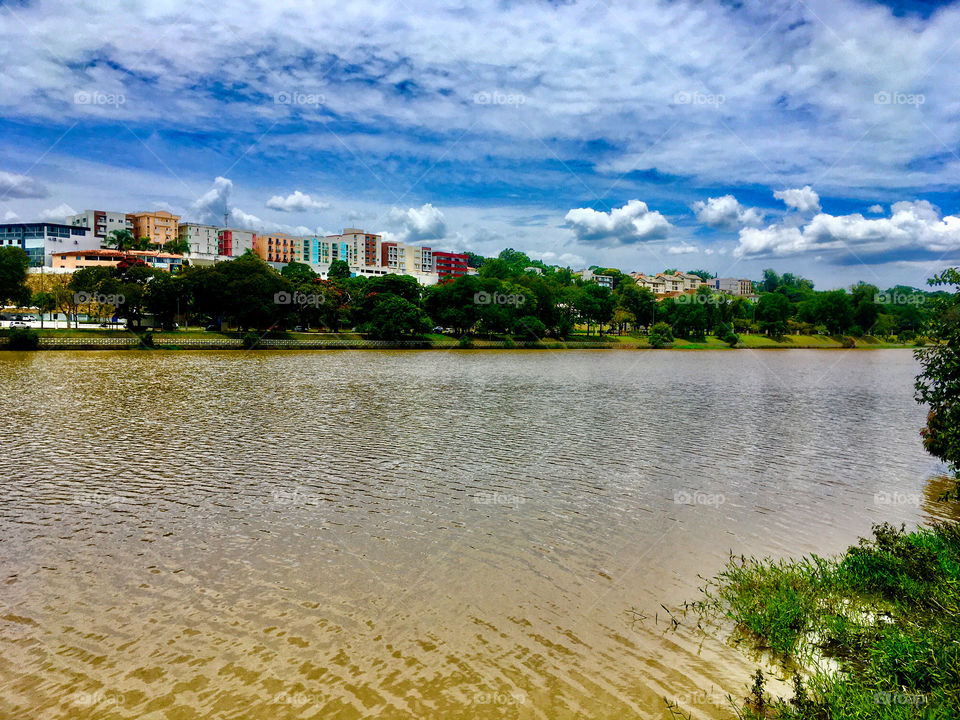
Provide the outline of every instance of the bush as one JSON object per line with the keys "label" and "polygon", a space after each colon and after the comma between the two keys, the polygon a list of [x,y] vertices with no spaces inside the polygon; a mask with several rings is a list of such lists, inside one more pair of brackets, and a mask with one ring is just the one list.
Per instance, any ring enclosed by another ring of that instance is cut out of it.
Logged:
{"label": "bush", "polygon": [[153,333],[148,331],[143,334],[140,338],[142,345],[146,347],[151,348],[154,346]]}
{"label": "bush", "polygon": [[9,342],[7,347],[11,350],[36,350],[39,346],[39,333],[35,330],[31,328],[15,328],[10,330],[8,336]]}
{"label": "bush", "polygon": [[469,335],[465,335],[458,339],[458,347],[466,349],[472,347],[472,339]]}
{"label": "bush", "polygon": [[659,322],[652,326],[648,335],[648,341],[653,348],[663,348],[667,343],[672,343],[674,339],[671,327],[667,323]]}
{"label": "bush", "polygon": [[242,338],[243,347],[246,349],[252,349],[260,343],[261,337],[257,332],[252,331],[248,331]]}
{"label": "bush", "polygon": [[840,338],[841,346],[848,349],[857,347],[854,338],[849,336],[841,336]]}
{"label": "bush", "polygon": [[546,336],[547,329],[543,322],[532,316],[524,316],[517,322],[515,334],[520,336],[520,339],[526,341],[538,341],[542,339]]}

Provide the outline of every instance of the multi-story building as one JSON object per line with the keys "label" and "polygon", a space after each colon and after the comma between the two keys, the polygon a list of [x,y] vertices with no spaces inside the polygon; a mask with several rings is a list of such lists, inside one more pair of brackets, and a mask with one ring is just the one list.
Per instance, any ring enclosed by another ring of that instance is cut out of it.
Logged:
{"label": "multi-story building", "polygon": [[157,211],[148,211],[133,213],[129,216],[133,224],[133,233],[136,238],[147,237],[152,243],[160,245],[176,240],[179,235],[179,216],[163,210]]}
{"label": "multi-story building", "polygon": [[253,249],[256,254],[268,262],[279,263],[302,262],[303,254],[303,238],[293,237],[283,233],[257,234],[253,242]]}
{"label": "multi-story building", "polygon": [[434,257],[431,248],[422,246],[412,245],[400,242],[381,242],[381,249],[380,266],[397,273],[414,275],[434,273]]}
{"label": "multi-story building", "polygon": [[218,229],[217,254],[221,257],[238,257],[244,254],[248,250],[253,251],[256,233],[246,230],[226,228]]}
{"label": "multi-story building", "polygon": [[434,251],[433,256],[435,271],[441,280],[447,278],[451,278],[455,279],[469,273],[468,254],[439,251]]}
{"label": "multi-story building", "polygon": [[117,230],[127,230],[134,234],[134,223],[132,214],[88,209],[81,213],[65,217],[65,222],[70,225],[91,228],[95,237],[103,243],[110,233]]}
{"label": "multi-story building", "polygon": [[328,236],[322,240],[328,244],[329,263],[338,259],[347,262],[350,267],[374,267],[380,265],[380,250],[381,236],[369,233],[357,228],[345,228],[341,234]]}
{"label": "multi-story building", "polygon": [[753,294],[753,285],[752,281],[747,279],[725,278],[714,278],[707,282],[709,286],[721,292],[727,293],[732,295],[745,296]]}
{"label": "multi-story building", "polygon": [[592,281],[603,287],[606,287],[612,289],[614,285],[614,278],[608,275],[598,274],[589,269],[585,269],[577,272],[574,274],[581,277],[586,282]]}
{"label": "multi-story building", "polygon": [[19,246],[29,255],[31,267],[50,266],[53,253],[77,250],[90,250],[99,249],[101,243],[89,227],[81,227],[63,223],[43,222],[33,223],[0,223],[0,246]]}
{"label": "multi-story building", "polygon": [[186,242],[189,248],[188,255],[191,263],[202,265],[214,263],[218,256],[218,228],[214,226],[195,223],[179,223],[178,238]]}
{"label": "multi-story building", "polygon": [[157,251],[120,251],[112,249],[95,249],[52,253],[52,265],[54,269],[74,270],[89,267],[116,267],[124,257],[134,257],[144,261],[151,267],[175,273],[182,270],[183,256]]}

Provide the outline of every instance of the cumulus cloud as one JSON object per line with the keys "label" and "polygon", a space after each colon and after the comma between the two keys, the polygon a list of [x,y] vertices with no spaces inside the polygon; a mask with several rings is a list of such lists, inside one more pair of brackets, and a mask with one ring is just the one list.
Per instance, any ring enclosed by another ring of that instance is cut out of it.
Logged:
{"label": "cumulus cloud", "polygon": [[393,207],[388,215],[393,228],[401,228],[396,232],[385,231],[381,233],[386,239],[404,242],[416,242],[428,240],[436,240],[444,238],[448,232],[443,212],[436,208],[429,202],[418,208],[411,208],[404,210]]}
{"label": "cumulus cloud", "polygon": [[882,214],[884,211],[883,205],[876,204],[871,206],[867,211],[874,214]]}
{"label": "cumulus cloud", "polygon": [[278,195],[272,196],[266,203],[267,207],[273,209],[283,212],[303,212],[321,210],[331,207],[328,203],[313,199],[310,195],[297,190],[285,197]]}
{"label": "cumulus cloud", "polygon": [[558,265],[564,267],[577,267],[586,265],[586,260],[581,256],[575,253],[565,252],[559,254],[553,251],[539,252],[530,251],[527,255],[533,259],[537,259],[549,265]]}
{"label": "cumulus cloud", "polygon": [[578,241],[603,245],[610,245],[639,243],[666,237],[673,225],[658,211],[651,211],[645,202],[634,198],[620,208],[616,208],[608,212],[602,212],[587,208],[571,209],[565,216],[566,223],[573,231]]}
{"label": "cumulus cloud", "polygon": [[861,213],[838,216],[818,212],[805,226],[774,224],[762,229],[745,228],[740,231],[738,245],[733,254],[738,257],[784,256],[812,252],[834,251],[835,256],[849,252],[860,254],[876,262],[890,261],[898,254],[908,253],[912,256],[932,256],[960,250],[960,217],[952,215],[942,216],[940,210],[926,200],[894,202],[889,218],[865,218]]}
{"label": "cumulus cloud", "polygon": [[685,244],[683,245],[669,246],[667,249],[667,254],[676,255],[696,253],[700,250],[695,246]]}
{"label": "cumulus cloud", "polygon": [[64,223],[67,216],[76,214],[77,211],[67,204],[63,203],[52,209],[45,209],[38,214],[38,219],[53,222]]}
{"label": "cumulus cloud", "polygon": [[231,227],[251,229],[260,229],[264,227],[263,221],[258,217],[248,213],[237,207],[231,206],[231,196],[233,188],[232,180],[219,176],[215,180],[212,188],[205,193],[192,204],[189,210],[190,217],[199,222],[220,226],[223,224],[224,213],[229,211],[229,222]]}
{"label": "cumulus cloud", "polygon": [[49,196],[49,192],[45,186],[38,181],[25,175],[16,174],[0,171],[0,198],[16,198],[20,199],[27,198],[45,198]]}
{"label": "cumulus cloud", "polygon": [[774,192],[774,197],[782,201],[789,207],[797,210],[802,213],[811,212],[815,212],[820,210],[819,196],[808,184],[802,188],[788,189]]}
{"label": "cumulus cloud", "polygon": [[746,226],[762,226],[763,218],[762,212],[755,208],[748,208],[744,206],[731,194],[708,198],[706,202],[698,201],[691,206],[697,219],[708,226],[716,228],[737,229]]}
{"label": "cumulus cloud", "polygon": [[6,222],[11,222],[17,220],[19,216],[15,212],[11,211],[7,211],[4,213],[3,220]]}

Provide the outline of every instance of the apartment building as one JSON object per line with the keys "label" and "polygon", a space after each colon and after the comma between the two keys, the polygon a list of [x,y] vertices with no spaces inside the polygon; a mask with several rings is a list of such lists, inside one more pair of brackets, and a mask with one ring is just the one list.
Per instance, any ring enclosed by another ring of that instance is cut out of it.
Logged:
{"label": "apartment building", "polygon": [[468,255],[464,253],[458,253],[439,251],[433,251],[434,269],[440,280],[450,278],[455,279],[469,273]]}
{"label": "apartment building", "polygon": [[752,281],[747,279],[725,278],[714,278],[707,282],[709,286],[719,291],[733,295],[746,296],[753,294],[753,285]]}
{"label": "apartment building", "polygon": [[290,236],[284,233],[256,234],[253,243],[253,250],[260,257],[268,262],[279,263],[302,262],[304,245],[302,238]]}
{"label": "apartment building", "polygon": [[135,234],[133,216],[127,213],[87,209],[83,213],[67,216],[65,220],[66,224],[74,226],[91,228],[93,235],[102,242],[115,230],[127,230]]}
{"label": "apartment building", "polygon": [[179,223],[178,239],[185,241],[189,248],[188,253],[191,263],[202,265],[211,264],[216,261],[218,254],[218,242],[219,232],[216,226],[194,223]]}
{"label": "apartment building", "polygon": [[389,270],[396,273],[413,275],[434,273],[434,255],[431,248],[422,246],[412,245],[400,242],[381,242],[381,250],[380,265]]}
{"label": "apartment building", "polygon": [[82,227],[64,223],[45,222],[0,224],[0,246],[18,246],[28,254],[31,267],[51,266],[53,253],[77,250],[94,250],[100,248],[100,241],[89,227]]}
{"label": "apartment building", "polygon": [[183,256],[157,251],[120,251],[112,249],[94,249],[88,250],[72,251],[53,253],[51,260],[53,269],[74,271],[81,268],[94,267],[116,267],[123,258],[132,256],[143,261],[150,267],[176,273],[182,269]]}
{"label": "apartment building", "polygon": [[683,273],[668,274],[664,273],[658,273],[654,276],[648,276],[638,272],[629,273],[640,287],[645,287],[659,295],[664,294],[689,292],[698,288],[705,283],[699,276]]}
{"label": "apartment building", "polygon": [[598,285],[612,289],[614,285],[614,278],[608,275],[598,274],[589,269],[585,269],[577,272],[574,274],[580,277],[586,282],[596,282]]}
{"label": "apartment building", "polygon": [[254,232],[246,230],[229,228],[218,228],[217,251],[217,255],[222,258],[237,257],[241,256],[248,250],[253,251],[254,247],[254,241],[257,236]]}
{"label": "apartment building", "polygon": [[180,216],[162,210],[158,211],[148,211],[133,213],[129,216],[133,224],[133,233],[136,238],[147,237],[152,243],[160,245],[176,240],[179,235],[179,224]]}

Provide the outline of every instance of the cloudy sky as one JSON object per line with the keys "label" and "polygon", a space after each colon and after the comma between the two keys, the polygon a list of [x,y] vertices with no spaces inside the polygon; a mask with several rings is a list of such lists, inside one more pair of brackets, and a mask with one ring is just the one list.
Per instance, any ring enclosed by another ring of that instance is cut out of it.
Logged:
{"label": "cloudy sky", "polygon": [[509,245],[551,262],[579,267],[598,264],[648,272],[701,268],[726,276],[757,277],[764,267],[804,274],[826,289],[856,282],[921,284],[927,276],[960,259],[960,5],[846,0],[639,3],[615,0],[424,3],[411,0],[305,3],[299,0],[86,1],[0,0],[0,218],[30,220],[91,208],[113,210],[171,209],[189,220],[220,221],[227,207],[234,226],[330,234],[350,225],[437,247],[492,254]]}

